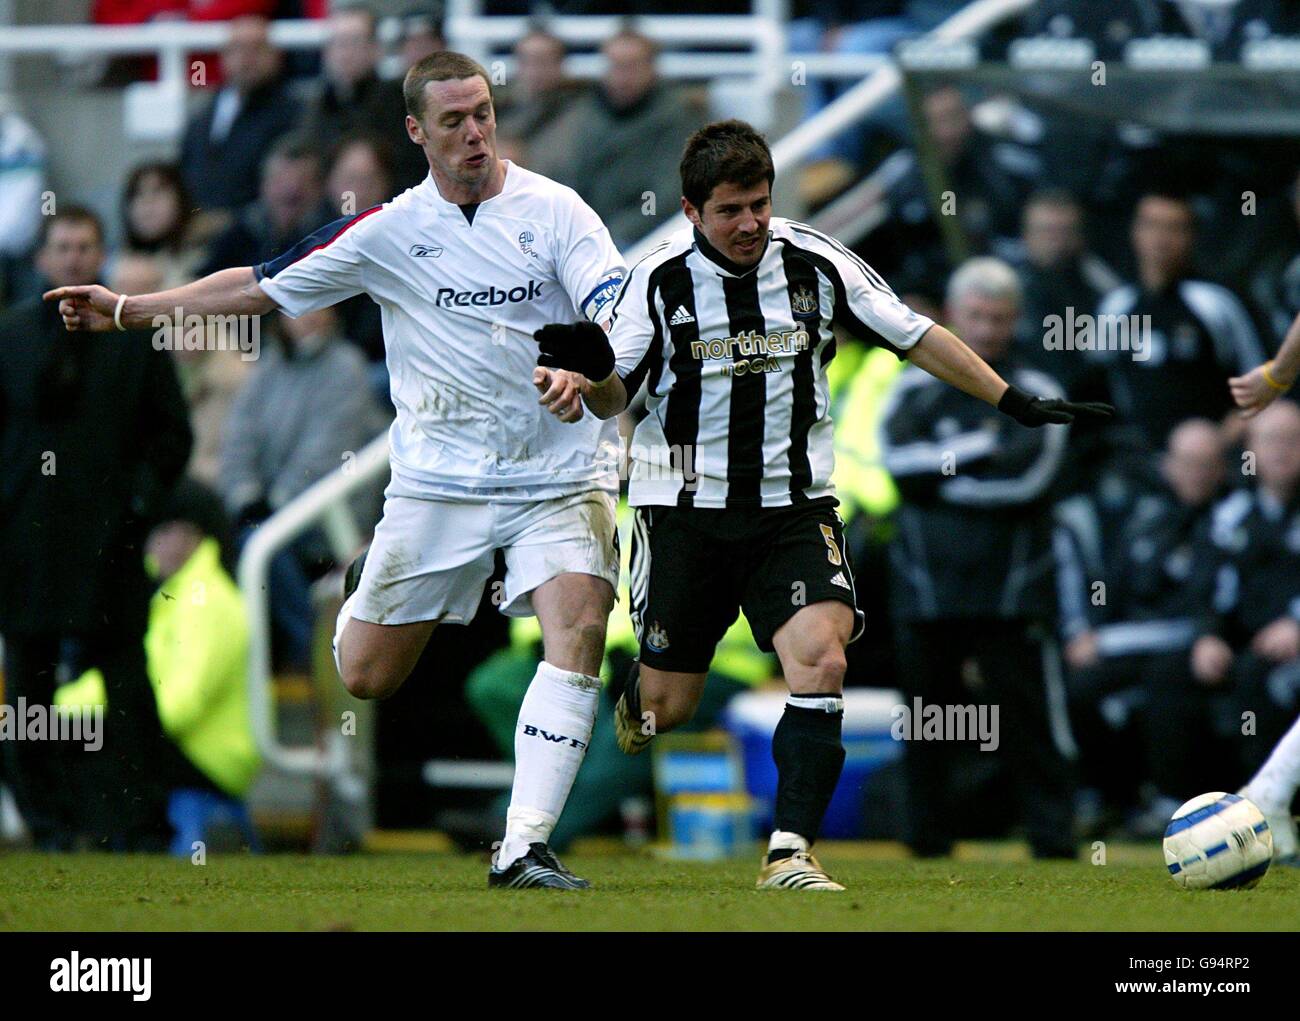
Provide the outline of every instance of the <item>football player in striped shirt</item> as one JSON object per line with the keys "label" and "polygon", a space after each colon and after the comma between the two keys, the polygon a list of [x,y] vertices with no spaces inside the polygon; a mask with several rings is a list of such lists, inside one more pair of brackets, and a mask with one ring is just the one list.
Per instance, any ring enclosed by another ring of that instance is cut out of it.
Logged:
{"label": "football player in striped shirt", "polygon": [[810,853],[845,760],[841,739],[845,648],[863,629],[832,480],[833,457],[826,367],[835,354],[834,326],[903,357],[1029,426],[1111,414],[1110,406],[1041,399],[1009,385],[952,333],[904,305],[870,267],[837,241],[803,224],[771,215],[773,162],[763,137],[742,121],[709,124],[690,139],[681,162],[683,208],[691,224],[652,251],[632,270],[617,299],[609,335],[593,323],[548,326],[538,333],[542,365],[569,372],[587,407],[600,418],[619,414],[644,382],[648,408],[631,441],[630,502],[636,509],[631,560],[631,610],[641,654],[617,706],[619,745],[629,754],[692,717],[718,640],[743,609],[761,649],[777,653],[790,694],[772,743],[779,774],[774,824],[758,887],[842,891]]}

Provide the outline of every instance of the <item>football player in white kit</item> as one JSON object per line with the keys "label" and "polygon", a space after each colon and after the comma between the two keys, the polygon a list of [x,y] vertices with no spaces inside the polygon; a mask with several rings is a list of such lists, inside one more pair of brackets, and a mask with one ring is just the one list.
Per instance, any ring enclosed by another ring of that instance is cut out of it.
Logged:
{"label": "football player in white kit", "polygon": [[489,875],[489,886],[575,889],[589,885],[558,863],[546,845],[583,758],[596,714],[605,631],[619,572],[615,513],[618,447],[615,425],[583,414],[580,396],[569,376],[539,365],[534,333],[550,322],[605,321],[624,274],[623,262],[600,218],[570,189],[497,157],[491,87],[483,67],[461,54],[440,51],[413,65],[404,82],[407,132],[428,158],[431,176],[386,204],[333,222],[285,254],[259,266],[227,269],[171,291],[127,297],[94,285],[49,291],[69,329],[155,328],[175,315],[259,314],[278,309],[293,317],[366,292],[380,305],[396,420],[390,429],[391,473],[382,519],[358,577],[351,575],[335,638],[335,658],[346,689],[360,698],[387,698],[407,679],[437,623],[471,621],[500,549],[507,567],[501,611],[512,616],[538,615],[545,652],[522,705],[516,732],[516,770],[506,832]]}

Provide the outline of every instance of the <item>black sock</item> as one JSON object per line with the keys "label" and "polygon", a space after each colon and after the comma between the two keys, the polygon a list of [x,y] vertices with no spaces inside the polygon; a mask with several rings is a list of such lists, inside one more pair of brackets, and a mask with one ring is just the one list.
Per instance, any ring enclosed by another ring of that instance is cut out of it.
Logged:
{"label": "black sock", "polygon": [[[845,758],[845,751],[841,743],[843,710],[832,712],[787,704],[773,736],[772,750],[778,773],[775,812],[775,830],[799,834],[811,844],[816,840],[825,813],[839,779]],[[781,849],[769,855],[769,861],[779,860],[794,852]],[[811,697],[841,698],[838,694]]]}

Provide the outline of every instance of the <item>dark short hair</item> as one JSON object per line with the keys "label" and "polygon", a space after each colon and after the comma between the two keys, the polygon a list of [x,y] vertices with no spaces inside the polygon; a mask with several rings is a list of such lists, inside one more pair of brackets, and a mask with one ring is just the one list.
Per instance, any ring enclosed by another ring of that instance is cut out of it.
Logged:
{"label": "dark short hair", "polygon": [[563,57],[567,54],[567,44],[554,31],[545,20],[539,18],[530,21],[526,31],[517,41],[515,46],[530,38],[537,38],[545,41]]}
{"label": "dark short hair", "polygon": [[178,208],[177,221],[165,237],[159,240],[163,247],[174,247],[180,244],[186,233],[194,213],[194,207],[179,164],[165,161],[149,161],[137,165],[131,170],[124,186],[121,201],[121,214],[127,247],[134,249],[146,249],[156,244],[140,237],[136,232],[129,214],[129,208],[147,178],[156,177],[175,195]]}
{"label": "dark short hair", "polygon": [[482,78],[488,90],[489,100],[493,100],[491,80],[487,72],[477,61],[459,52],[443,50],[434,53],[420,60],[407,71],[403,84],[403,92],[406,110],[409,115],[419,120],[423,113],[425,86],[431,82],[457,80],[478,76]]}
{"label": "dark short hair", "polygon": [[1060,187],[1043,187],[1032,192],[1025,202],[1026,209],[1032,206],[1052,206],[1060,208],[1072,208],[1081,212],[1082,206],[1079,200],[1070,190]]}
{"label": "dark short hair", "polygon": [[635,28],[635,23],[630,19],[625,19],[617,30],[600,44],[602,52],[616,41],[630,41],[641,46],[652,61],[658,58],[660,50],[659,45],[656,41]]}
{"label": "dark short hair", "polygon": [[377,33],[377,17],[375,11],[365,3],[353,2],[335,7],[330,12],[332,17],[345,16],[363,16],[368,22],[368,33],[371,41],[375,40]]}
{"label": "dark short hair", "polygon": [[103,222],[97,213],[86,206],[78,204],[65,204],[51,215],[43,217],[39,232],[38,247],[44,247],[53,229],[61,223],[82,224],[89,224],[96,232],[99,245],[104,245],[106,238]]}
{"label": "dark short hair", "polygon": [[306,131],[296,131],[282,136],[276,140],[264,157],[261,166],[261,171],[264,176],[268,167],[274,160],[282,160],[290,162],[310,161],[315,165],[318,176],[323,176],[325,169],[325,156],[316,137]]}
{"label": "dark short hair", "polygon": [[1175,182],[1163,182],[1149,187],[1141,192],[1134,206],[1134,215],[1143,201],[1150,199],[1154,199],[1184,206],[1194,224],[1196,220],[1196,212],[1192,195],[1186,188]]}
{"label": "dark short hair", "polygon": [[743,188],[754,187],[765,179],[770,186],[774,181],[775,171],[770,149],[760,133],[746,122],[733,119],[709,124],[695,132],[687,142],[680,165],[680,172],[683,196],[700,211],[717,185],[728,182]]}
{"label": "dark short hair", "polygon": [[370,151],[391,190],[397,179],[396,159],[391,147],[386,140],[375,134],[367,131],[356,131],[345,134],[333,147],[330,153],[328,173],[332,173],[339,160],[347,150],[359,146],[366,148]]}

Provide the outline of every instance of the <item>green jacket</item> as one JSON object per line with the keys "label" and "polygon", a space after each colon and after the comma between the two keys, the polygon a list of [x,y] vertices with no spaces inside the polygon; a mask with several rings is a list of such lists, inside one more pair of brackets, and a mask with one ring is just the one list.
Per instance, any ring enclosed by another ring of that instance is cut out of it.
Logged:
{"label": "green jacket", "polygon": [[879,450],[878,433],[881,412],[896,377],[906,364],[885,348],[868,349],[859,343],[840,344],[828,371],[834,434],[835,465],[833,480],[841,506],[839,512],[846,523],[860,510],[879,518],[889,515],[898,504],[899,496],[892,479],[883,466]]}
{"label": "green jacket", "polygon": [[[249,643],[247,615],[241,593],[220,562],[218,542],[207,537],[179,570],[161,586],[152,598],[145,642],[148,668],[164,730],[200,770],[231,797],[242,798],[249,790],[261,765],[249,718],[246,672]],[[105,704],[102,676],[94,669],[58,691],[55,703],[67,706]]]}

